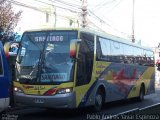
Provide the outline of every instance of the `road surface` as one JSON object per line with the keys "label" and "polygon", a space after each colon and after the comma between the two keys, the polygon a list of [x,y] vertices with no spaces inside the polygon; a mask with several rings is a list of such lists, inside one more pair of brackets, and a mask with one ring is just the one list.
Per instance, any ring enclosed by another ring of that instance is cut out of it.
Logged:
{"label": "road surface", "polygon": [[65,120],[88,120],[94,120],[101,119],[103,115],[104,116],[106,116],[115,115],[124,112],[134,109],[138,108],[140,109],[149,106],[159,103],[160,103],[160,86],[156,87],[156,92],[153,94],[146,96],[145,95],[145,99],[143,102],[139,102],[134,99],[130,100],[114,102],[106,104],[102,110],[102,111],[97,113],[93,113],[91,110],[91,108],[82,109],[78,110],[77,109],[71,110],[65,110],[67,109],[61,110],[50,110],[38,108],[26,108],[14,109],[9,111],[5,114],[2,115],[3,119],[1,120],[5,120],[5,116],[7,118],[14,118],[14,120]]}

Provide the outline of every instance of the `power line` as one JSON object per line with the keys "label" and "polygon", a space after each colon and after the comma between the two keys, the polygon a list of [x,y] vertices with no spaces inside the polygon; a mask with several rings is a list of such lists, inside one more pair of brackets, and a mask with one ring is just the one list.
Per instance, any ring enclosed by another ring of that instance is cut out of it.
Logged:
{"label": "power line", "polygon": [[[36,7],[30,6],[26,4],[13,0],[7,0],[7,1],[15,4],[18,5],[29,8],[36,10],[36,11],[45,12],[44,10],[39,9]],[[46,4],[57,7],[58,8],[59,8],[70,11],[70,12],[77,13],[77,12],[78,11],[67,8],[56,5],[47,3],[45,2],[43,2],[39,0],[34,0],[41,3]]]}
{"label": "power line", "polygon": [[102,19],[89,10],[90,15],[92,16],[93,14],[94,18],[95,18],[101,22],[102,23],[106,25],[112,29],[113,30],[120,33],[121,34],[129,36],[128,35],[128,34],[120,31],[116,28],[113,27],[113,26],[106,22]]}
{"label": "power line", "polygon": [[107,32],[105,31],[100,27],[95,24],[95,23],[90,20],[89,22],[93,24],[96,28],[102,32]]}
{"label": "power line", "polygon": [[[107,25],[108,26],[113,30],[118,32],[122,34],[125,34],[126,36],[126,33],[124,33],[115,28],[111,25],[106,22],[102,19],[96,15],[90,10],[88,12],[102,23]],[[63,1],[63,2],[61,1],[63,0],[48,0],[53,2],[54,1],[62,2],[61,4],[64,3],[62,4],[68,5],[69,5],[69,4]],[[118,0],[113,0],[109,2],[103,1],[103,5],[109,4],[115,1],[116,1]],[[119,6],[120,1],[113,7],[114,9],[118,4]],[[72,4],[69,6],[74,6]]]}
{"label": "power line", "polygon": [[103,5],[99,6],[92,10],[95,11],[98,9],[99,10],[104,8],[105,7],[106,8],[105,6],[109,4],[113,4],[112,7],[109,8],[108,6],[107,9],[110,9],[110,11],[117,7],[120,3],[121,2],[123,1],[121,0],[113,0],[108,3],[104,3]]}
{"label": "power line", "polygon": [[41,12],[46,13],[46,11],[39,9],[36,7],[30,6],[26,4],[16,1],[12,0],[7,0],[7,1],[12,3],[16,5],[22,6],[28,8]]}
{"label": "power line", "polygon": [[60,0],[53,0],[51,1],[56,1],[60,3],[62,3],[66,5],[72,6],[73,7],[78,7],[78,8],[82,7],[75,4],[70,3]]}
{"label": "power line", "polygon": [[[95,13],[90,10],[88,10],[89,14],[89,15],[93,17],[99,21],[100,21],[100,23],[104,24],[111,28],[113,30],[128,37],[129,35],[129,34],[119,31],[119,30],[108,23],[101,18],[99,16],[95,15]],[[98,5],[102,4],[105,5],[108,3],[109,3],[113,2],[118,0],[113,0],[109,2],[108,1],[106,2],[105,0],[103,1]],[[122,1],[118,1],[112,8],[113,9],[117,7],[120,3]]]}
{"label": "power line", "polygon": [[105,21],[101,19],[101,18],[94,14],[95,13],[90,10],[88,10],[89,14],[89,15],[93,16],[100,21],[100,22],[105,23]]}
{"label": "power line", "polygon": [[117,0],[108,1],[104,0],[103,1],[94,7],[93,11],[95,11],[97,9],[102,8],[100,7],[107,5],[105,4],[110,4],[114,2],[115,1]]}
{"label": "power line", "polygon": [[41,3],[48,5],[55,7],[54,5],[49,3],[38,0],[33,0],[38,2]]}
{"label": "power line", "polygon": [[[46,13],[46,11],[44,11],[35,7],[27,5],[23,3],[18,2],[13,0],[12,1],[8,0],[8,2],[10,2],[16,5],[17,5],[28,8],[33,9],[40,12]],[[61,17],[70,19],[70,18],[62,15],[58,15],[58,16],[62,16]],[[50,12],[49,15],[52,15]]]}
{"label": "power line", "polygon": [[77,4],[81,4],[81,2],[79,2],[83,0],[74,0],[74,2],[79,3]]}
{"label": "power line", "polygon": [[[75,13],[76,13],[80,12],[77,10],[82,8],[75,8],[77,7],[67,5],[68,4],[58,2],[58,4],[62,4],[64,6],[65,4],[67,7],[68,8],[64,7],[63,7],[55,5],[55,2],[57,1],[53,0],[47,0],[51,2],[52,2],[53,5],[59,8],[65,9]],[[73,9],[74,9],[74,10],[73,11]]]}
{"label": "power line", "polygon": [[[91,11],[90,10],[88,11],[91,16],[93,16],[102,23],[105,24],[114,30],[119,32],[119,33],[127,35],[126,34],[126,33],[121,32],[109,24],[107,23],[102,19],[96,15]],[[46,13],[46,11],[39,9],[36,7],[30,6],[26,4],[19,2],[18,2],[14,0],[8,0],[8,1],[17,5],[18,5],[29,8],[36,10],[41,12]],[[63,9],[68,10],[72,12],[77,13],[77,11],[70,8],[67,8],[63,7],[53,4],[39,0],[35,0],[35,1],[45,4],[53,6],[53,7],[57,7]],[[65,16],[59,15],[57,16],[60,16],[66,19],[66,18],[69,19],[71,18]],[[63,4],[68,5],[70,4],[65,4],[67,3],[63,1]],[[59,2],[63,0],[55,0]],[[54,0],[48,0],[51,1],[53,3]]]}
{"label": "power line", "polygon": [[116,3],[118,4],[116,4],[110,8],[110,11],[116,8],[122,1],[123,0],[120,0]]}

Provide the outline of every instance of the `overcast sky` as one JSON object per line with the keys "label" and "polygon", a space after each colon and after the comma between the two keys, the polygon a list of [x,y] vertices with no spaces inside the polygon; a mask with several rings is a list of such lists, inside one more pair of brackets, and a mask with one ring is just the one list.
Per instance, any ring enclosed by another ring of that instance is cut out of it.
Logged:
{"label": "overcast sky", "polygon": [[[138,40],[142,40],[142,43],[144,43],[148,45],[153,47],[157,46],[160,41],[160,0],[135,0],[135,25],[135,38]],[[130,35],[132,34],[132,6],[133,0],[88,0],[89,6],[90,4],[89,8],[94,11],[94,13],[101,17],[103,19],[114,28],[115,28],[119,31],[126,33]]]}
{"label": "overcast sky", "polygon": [[[99,20],[96,20],[95,23],[101,28],[105,29],[106,31],[107,32],[119,35],[130,36],[132,35],[132,6],[133,0],[87,0],[88,4],[88,9],[93,12],[96,16],[100,17],[107,24],[100,24],[98,25]],[[135,35],[136,41],[137,43],[140,39],[142,42],[142,44],[148,45],[152,47],[158,46],[158,44],[160,41],[160,0],[135,0],[135,28]],[[28,10],[24,7],[25,11],[22,16],[23,17],[21,22],[20,23],[27,26],[27,29],[30,25],[31,27],[34,25],[29,24],[29,21],[35,21],[39,20],[40,17],[32,15],[34,13],[32,9]],[[81,5],[81,4],[80,0],[73,0],[71,1],[74,1],[73,4],[77,4]],[[66,2],[70,2],[71,0],[66,0],[68,1],[63,0]],[[37,4],[32,3],[32,5],[36,6]],[[21,7],[15,6],[17,7],[15,8],[23,8]],[[22,0],[16,0],[21,1],[22,3]],[[23,0],[24,1],[26,1],[27,0]]]}

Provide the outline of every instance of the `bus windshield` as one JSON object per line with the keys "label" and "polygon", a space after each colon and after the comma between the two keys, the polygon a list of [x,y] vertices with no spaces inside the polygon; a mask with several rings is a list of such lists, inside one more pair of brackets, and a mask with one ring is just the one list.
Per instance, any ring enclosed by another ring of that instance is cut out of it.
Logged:
{"label": "bus windshield", "polygon": [[73,81],[73,69],[74,64],[69,55],[70,46],[70,42],[72,39],[76,39],[77,35],[78,34],[74,31],[43,31],[38,32],[28,32],[24,33],[22,38],[17,57],[17,61],[16,65],[17,71],[16,69],[17,77],[17,81],[18,79],[21,83],[30,84],[38,84],[36,83],[43,84],[49,84],[66,82]]}

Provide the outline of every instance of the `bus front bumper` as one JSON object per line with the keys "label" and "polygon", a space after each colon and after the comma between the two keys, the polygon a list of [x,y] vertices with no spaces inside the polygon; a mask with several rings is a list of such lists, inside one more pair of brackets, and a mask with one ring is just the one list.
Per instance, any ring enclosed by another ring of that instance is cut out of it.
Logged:
{"label": "bus front bumper", "polygon": [[62,94],[57,94],[53,96],[45,96],[31,95],[27,95],[23,93],[16,92],[14,93],[15,95],[15,102],[20,103],[27,105],[36,107],[51,108],[75,108],[76,106],[76,99],[75,94],[74,92],[70,93]]}

